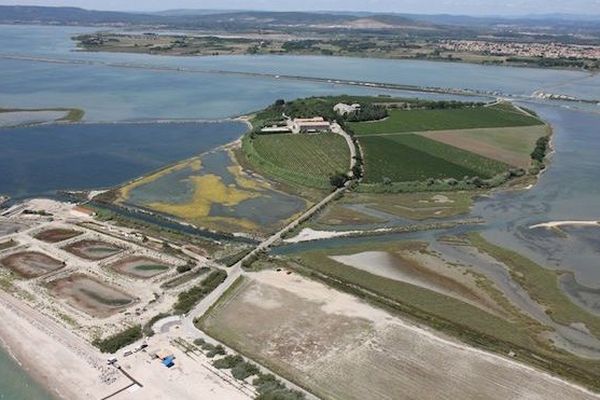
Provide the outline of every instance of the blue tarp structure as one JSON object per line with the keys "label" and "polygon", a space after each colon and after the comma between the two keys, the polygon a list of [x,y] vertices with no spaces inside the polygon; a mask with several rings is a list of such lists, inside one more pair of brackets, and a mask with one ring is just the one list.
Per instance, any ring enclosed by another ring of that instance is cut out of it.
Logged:
{"label": "blue tarp structure", "polygon": [[174,357],[172,356],[168,356],[170,357],[166,357],[162,362],[167,368],[172,368],[170,367],[174,366]]}

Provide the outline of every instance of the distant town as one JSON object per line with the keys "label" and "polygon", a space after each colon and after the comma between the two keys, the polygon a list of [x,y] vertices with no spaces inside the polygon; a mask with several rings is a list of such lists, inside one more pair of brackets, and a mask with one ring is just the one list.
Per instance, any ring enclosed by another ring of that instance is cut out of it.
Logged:
{"label": "distant town", "polygon": [[596,60],[600,58],[600,46],[596,45],[581,45],[554,43],[505,42],[493,41],[471,40],[445,40],[440,42],[439,47],[444,50],[458,52],[470,52],[474,53],[501,56],[539,57],[555,59],[565,58],[568,59],[581,59]]}

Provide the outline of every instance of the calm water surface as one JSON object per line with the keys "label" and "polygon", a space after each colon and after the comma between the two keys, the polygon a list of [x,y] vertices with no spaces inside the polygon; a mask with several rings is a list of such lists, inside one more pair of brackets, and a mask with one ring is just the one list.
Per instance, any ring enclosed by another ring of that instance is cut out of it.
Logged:
{"label": "calm water surface", "polygon": [[114,186],[166,165],[204,152],[239,138],[247,129],[245,124],[237,122],[215,123],[140,123],[45,125],[26,128],[0,129],[0,193],[8,194],[12,197],[23,197],[50,193],[62,189],[88,189]]}

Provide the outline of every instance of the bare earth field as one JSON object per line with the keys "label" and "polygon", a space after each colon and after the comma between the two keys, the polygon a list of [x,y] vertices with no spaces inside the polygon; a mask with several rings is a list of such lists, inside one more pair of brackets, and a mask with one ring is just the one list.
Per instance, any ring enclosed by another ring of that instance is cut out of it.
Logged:
{"label": "bare earth field", "polygon": [[115,288],[108,286],[90,277],[80,274],[76,274],[52,281],[48,285],[52,294],[56,297],[66,300],[68,304],[89,314],[95,317],[102,318],[110,316],[134,303],[134,299],[128,295]]}
{"label": "bare earth field", "polygon": [[210,312],[201,324],[208,332],[311,390],[323,399],[375,399],[483,399],[490,400],[521,399],[598,399],[599,397],[571,384],[511,360],[465,346],[404,321],[351,296],[297,275],[271,271],[256,272]]}
{"label": "bare earth field", "polygon": [[488,128],[424,132],[421,135],[437,141],[463,149],[485,157],[500,161],[516,167],[527,168],[531,163],[530,153],[534,149],[536,140],[541,137],[547,134],[547,127],[542,125],[536,125],[534,126],[498,128]]}
{"label": "bare earth field", "polygon": [[0,261],[0,265],[13,271],[24,278],[33,278],[41,276],[50,272],[56,271],[64,266],[62,262],[42,253],[36,252],[18,252],[5,257]]}

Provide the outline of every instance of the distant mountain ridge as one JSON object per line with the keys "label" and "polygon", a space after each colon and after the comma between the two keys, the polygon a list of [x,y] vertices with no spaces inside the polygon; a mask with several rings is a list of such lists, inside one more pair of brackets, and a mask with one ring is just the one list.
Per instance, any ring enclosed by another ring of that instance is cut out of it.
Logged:
{"label": "distant mountain ridge", "polygon": [[600,17],[580,15],[550,14],[515,17],[447,15],[448,14],[430,15],[388,13],[317,11],[313,12],[284,12],[233,10],[197,10],[181,9],[150,13],[88,10],[74,7],[0,6],[0,23],[58,24],[69,25],[139,25],[170,28],[219,30],[277,29],[296,28],[377,30],[412,29],[430,29],[442,32],[460,29],[474,29],[479,30],[502,29],[512,26],[518,26],[522,29],[533,28],[550,30],[554,28],[577,33],[585,30],[600,34]]}
{"label": "distant mountain ridge", "polygon": [[[358,16],[337,14],[302,12],[239,11],[232,11],[212,12],[208,10],[174,10],[157,13],[134,13],[111,11],[98,11],[72,7],[11,6],[0,6],[0,22],[9,23],[100,24],[147,24],[190,27],[211,27],[217,25],[229,26],[236,23],[241,27],[259,27],[263,26],[336,24],[351,23],[364,17]],[[423,22],[413,21],[403,16],[391,15],[371,15],[369,19],[385,21],[388,25],[398,24],[404,26],[408,23],[422,26]]]}

